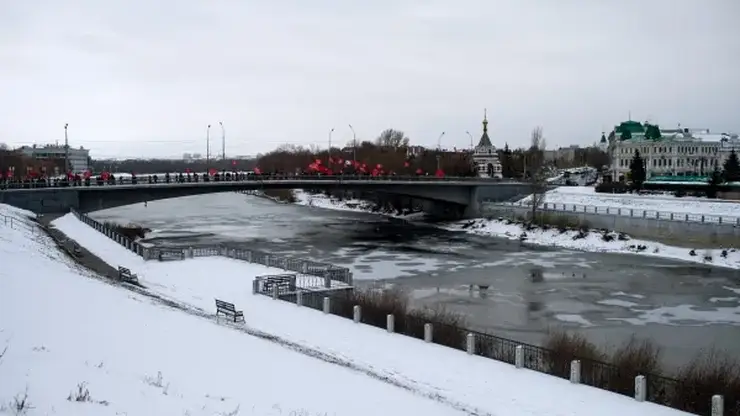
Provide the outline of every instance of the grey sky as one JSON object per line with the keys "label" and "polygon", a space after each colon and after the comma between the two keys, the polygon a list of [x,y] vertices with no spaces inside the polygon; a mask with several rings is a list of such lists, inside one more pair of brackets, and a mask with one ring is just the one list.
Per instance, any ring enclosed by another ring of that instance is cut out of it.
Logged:
{"label": "grey sky", "polygon": [[68,122],[71,145],[91,147],[94,157],[180,157],[184,151],[205,153],[206,124],[212,124],[213,153],[220,153],[220,120],[226,126],[227,154],[256,154],[286,143],[327,145],[329,129],[336,127],[332,142],[344,144],[353,137],[347,123],[354,125],[359,139],[372,139],[386,127],[404,130],[415,143],[433,146],[444,130],[443,147],[469,146],[468,130],[479,139],[483,108],[487,108],[494,145],[525,145],[532,127],[542,125],[549,147],[591,143],[629,114],[641,121],[648,118],[665,126],[684,125],[722,131],[740,131],[740,1],[736,0],[469,0],[310,0],[106,0],[0,0],[0,140],[14,145],[63,141],[63,124]]}

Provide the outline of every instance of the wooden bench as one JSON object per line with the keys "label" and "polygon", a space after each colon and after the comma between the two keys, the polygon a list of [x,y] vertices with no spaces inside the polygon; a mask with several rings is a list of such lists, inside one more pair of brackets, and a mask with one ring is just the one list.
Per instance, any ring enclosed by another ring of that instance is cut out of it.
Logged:
{"label": "wooden bench", "polygon": [[158,255],[158,261],[164,261],[185,260],[185,250],[161,250]]}
{"label": "wooden bench", "polygon": [[296,280],[297,278],[295,274],[286,274],[282,275],[277,275],[259,276],[263,282],[263,289],[266,294],[271,295],[274,287],[278,287],[278,293],[292,292],[296,290]]}
{"label": "wooden bench", "polygon": [[233,320],[233,322],[244,322],[244,318],[243,311],[237,311],[234,304],[219,300],[220,299],[215,299],[215,302],[217,311],[216,315],[217,317],[222,314],[226,317]]}
{"label": "wooden bench", "polygon": [[136,274],[131,274],[133,273],[129,269],[125,267],[119,266],[118,269],[118,277],[120,281],[128,283],[138,283],[138,278]]}

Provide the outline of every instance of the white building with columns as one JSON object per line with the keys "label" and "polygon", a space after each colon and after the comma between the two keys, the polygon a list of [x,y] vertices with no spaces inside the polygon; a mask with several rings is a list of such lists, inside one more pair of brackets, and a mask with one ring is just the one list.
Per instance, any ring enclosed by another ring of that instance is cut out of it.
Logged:
{"label": "white building with columns", "polygon": [[[697,129],[681,127],[674,129],[661,129],[656,125],[631,121],[621,122],[609,135],[608,147],[612,157],[612,178],[616,181],[624,181],[630,171],[630,163],[638,150],[645,164],[647,179],[659,177],[702,177],[710,175],[716,166],[721,168],[733,149],[740,154],[740,140],[735,133],[712,133],[707,129]],[[660,132],[659,138],[655,138],[655,130]]]}

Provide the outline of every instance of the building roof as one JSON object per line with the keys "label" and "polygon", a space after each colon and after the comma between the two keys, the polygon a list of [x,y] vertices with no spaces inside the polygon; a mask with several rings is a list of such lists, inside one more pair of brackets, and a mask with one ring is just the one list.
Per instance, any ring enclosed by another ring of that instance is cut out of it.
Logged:
{"label": "building roof", "polygon": [[645,132],[644,126],[639,122],[628,120],[629,121],[624,121],[617,126],[615,128],[616,133],[622,133],[628,130],[632,134],[641,134]]}
{"label": "building roof", "polygon": [[477,146],[476,145],[477,148],[486,147],[493,147],[493,145],[488,135],[487,130],[488,123],[487,118],[487,113],[484,109],[484,118],[482,123],[483,125],[483,133]]}

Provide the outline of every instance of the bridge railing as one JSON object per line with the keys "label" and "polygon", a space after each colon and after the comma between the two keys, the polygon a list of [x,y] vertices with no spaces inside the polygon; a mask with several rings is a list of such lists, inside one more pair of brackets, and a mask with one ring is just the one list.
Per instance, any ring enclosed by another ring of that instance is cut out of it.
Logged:
{"label": "bridge railing", "polygon": [[179,174],[171,175],[168,180],[163,173],[145,176],[129,177],[116,177],[106,180],[99,179],[79,180],[58,180],[40,179],[21,181],[0,181],[0,190],[19,189],[52,188],[113,186],[126,185],[148,185],[188,183],[253,182],[286,181],[304,181],[309,182],[324,181],[333,182],[352,181],[383,182],[404,181],[427,182],[489,182],[498,183],[517,182],[513,180],[449,176],[442,177],[419,175],[386,175],[382,176],[360,175],[250,175],[240,174],[217,176],[210,177],[206,175]]}
{"label": "bridge railing", "polygon": [[147,260],[183,260],[187,258],[218,256],[233,258],[249,262],[282,269],[294,272],[303,276],[310,276],[321,279],[329,286],[338,283],[349,286],[353,285],[353,273],[347,268],[310,260],[286,256],[253,249],[228,247],[224,245],[199,246],[183,248],[179,247],[147,246],[123,236],[107,225],[103,224],[80,212],[72,210],[76,218]]}

